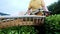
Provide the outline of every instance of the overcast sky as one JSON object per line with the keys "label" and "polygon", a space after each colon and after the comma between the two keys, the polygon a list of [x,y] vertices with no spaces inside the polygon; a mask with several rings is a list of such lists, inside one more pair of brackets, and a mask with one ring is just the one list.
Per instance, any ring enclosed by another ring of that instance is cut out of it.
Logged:
{"label": "overcast sky", "polygon": [[[19,15],[23,13],[24,14],[27,10],[30,0],[0,0],[0,12],[7,13],[13,15]],[[47,6],[53,3],[59,1],[57,0],[44,0],[46,5]]]}

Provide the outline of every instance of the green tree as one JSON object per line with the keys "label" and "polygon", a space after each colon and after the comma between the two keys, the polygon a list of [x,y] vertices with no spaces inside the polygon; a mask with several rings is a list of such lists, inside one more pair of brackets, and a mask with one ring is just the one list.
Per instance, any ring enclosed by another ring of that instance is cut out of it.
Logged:
{"label": "green tree", "polygon": [[49,11],[51,11],[53,15],[54,14],[60,14],[60,0],[57,0],[59,1],[52,4],[49,6],[48,7]]}

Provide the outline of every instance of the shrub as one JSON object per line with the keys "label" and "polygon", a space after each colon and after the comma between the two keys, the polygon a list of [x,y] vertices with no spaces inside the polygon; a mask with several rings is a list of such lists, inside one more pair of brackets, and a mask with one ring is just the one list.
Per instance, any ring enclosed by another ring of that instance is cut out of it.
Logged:
{"label": "shrub", "polygon": [[46,17],[45,22],[45,24],[46,34],[60,34],[59,30],[60,32],[60,15],[51,15],[53,16]]}
{"label": "shrub", "polygon": [[0,29],[0,34],[37,34],[37,32],[33,26],[13,26],[15,27],[3,28],[5,29]]}

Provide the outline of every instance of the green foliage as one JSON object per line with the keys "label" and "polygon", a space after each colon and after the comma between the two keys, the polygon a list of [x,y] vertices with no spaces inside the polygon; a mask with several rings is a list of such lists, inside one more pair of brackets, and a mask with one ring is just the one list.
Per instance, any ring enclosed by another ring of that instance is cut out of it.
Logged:
{"label": "green foliage", "polygon": [[47,34],[60,34],[59,30],[60,32],[60,15],[51,15],[53,16],[46,17],[45,25],[46,33]]}
{"label": "green foliage", "polygon": [[52,14],[60,14],[60,0],[59,1],[54,3],[49,6],[48,7],[49,11],[52,11]]}
{"label": "green foliage", "polygon": [[0,34],[37,34],[37,32],[33,26],[16,26],[7,28],[3,29],[0,29]]}

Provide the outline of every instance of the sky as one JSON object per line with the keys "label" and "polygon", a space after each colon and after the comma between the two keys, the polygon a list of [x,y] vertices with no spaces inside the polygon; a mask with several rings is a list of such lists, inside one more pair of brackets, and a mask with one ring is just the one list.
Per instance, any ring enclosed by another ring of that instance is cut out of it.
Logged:
{"label": "sky", "polygon": [[[0,0],[0,12],[7,13],[7,14],[11,14],[13,16],[17,16],[22,15],[26,12],[28,7],[31,0]],[[47,6],[48,6],[53,3],[59,1],[57,0],[44,0],[46,5]]]}

